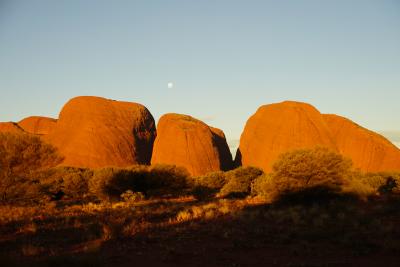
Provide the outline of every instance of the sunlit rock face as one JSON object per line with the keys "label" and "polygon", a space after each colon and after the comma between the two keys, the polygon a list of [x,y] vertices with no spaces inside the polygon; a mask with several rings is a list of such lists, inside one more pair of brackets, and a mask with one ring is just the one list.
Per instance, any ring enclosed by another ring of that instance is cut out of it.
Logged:
{"label": "sunlit rock face", "polygon": [[166,114],[160,118],[157,127],[157,137],[155,142],[153,151],[152,164],[170,164],[185,167],[192,176],[201,175],[210,172],[221,170],[229,170],[232,166],[232,158],[228,146],[226,142],[224,133],[218,129],[210,127],[205,123],[190,116],[178,114]]}
{"label": "sunlit rock face", "polygon": [[24,131],[17,123],[11,122],[0,122],[0,132],[4,132],[19,133],[23,133]]}
{"label": "sunlit rock face", "polygon": [[337,115],[328,114],[323,116],[328,125],[335,140],[339,152],[353,160],[354,166],[364,171],[374,172],[379,171],[391,171],[400,170],[400,150],[392,143],[382,136],[360,126],[348,119]]}
{"label": "sunlit rock face", "polygon": [[74,98],[65,104],[61,112],[55,128],[44,139],[58,148],[60,152],[65,158],[63,165],[82,167],[98,168],[108,166],[115,166],[122,167],[137,164],[150,164],[153,144],[156,134],[155,123],[153,117],[145,106],[136,103],[115,101],[98,97],[84,96]]}
{"label": "sunlit rock face", "polygon": [[235,161],[239,165],[260,167],[267,172],[271,171],[274,163],[282,153],[301,148],[313,148],[319,146],[328,148],[352,159],[355,167],[365,171],[381,171],[400,170],[400,150],[383,137],[377,134],[359,126],[347,119],[336,115],[323,115],[311,105],[304,103],[289,101],[262,106],[257,111],[247,122],[241,137],[240,144]]}
{"label": "sunlit rock face", "polygon": [[298,102],[286,101],[285,102],[261,106],[254,115],[249,118],[242,134],[239,147],[236,158],[236,162],[244,166],[254,166],[259,167],[269,172],[280,154],[296,149],[305,148],[312,148],[318,146],[324,146],[336,151],[336,146],[328,127],[319,111],[312,106],[308,104]]}
{"label": "sunlit rock face", "polygon": [[36,116],[32,116],[24,119],[19,122],[18,121],[18,126],[22,128],[25,132],[37,135],[46,135],[52,132],[56,125],[57,121],[56,119],[46,117]]}

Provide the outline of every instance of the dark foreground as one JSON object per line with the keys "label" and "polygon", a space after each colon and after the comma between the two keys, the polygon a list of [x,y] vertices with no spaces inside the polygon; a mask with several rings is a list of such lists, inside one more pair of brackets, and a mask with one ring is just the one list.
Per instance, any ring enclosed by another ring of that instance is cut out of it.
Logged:
{"label": "dark foreground", "polygon": [[348,199],[335,199],[299,204],[293,203],[267,204],[253,199],[241,200],[215,200],[199,202],[191,198],[146,201],[138,203],[97,204],[75,205],[65,203],[37,208],[21,208],[1,207],[0,254],[1,266],[264,266],[400,266],[400,202],[398,198],[378,198],[364,202]]}

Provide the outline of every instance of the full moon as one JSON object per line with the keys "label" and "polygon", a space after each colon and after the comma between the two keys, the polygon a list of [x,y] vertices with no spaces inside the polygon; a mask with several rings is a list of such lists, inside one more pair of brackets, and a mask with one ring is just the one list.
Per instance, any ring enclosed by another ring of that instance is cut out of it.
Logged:
{"label": "full moon", "polygon": [[174,86],[173,82],[168,82],[167,87],[170,89],[172,89]]}

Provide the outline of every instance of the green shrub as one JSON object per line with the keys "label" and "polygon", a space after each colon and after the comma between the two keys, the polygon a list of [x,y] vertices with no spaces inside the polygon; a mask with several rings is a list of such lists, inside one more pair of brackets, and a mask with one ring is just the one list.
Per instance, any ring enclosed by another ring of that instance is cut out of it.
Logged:
{"label": "green shrub", "polygon": [[0,203],[20,201],[24,201],[32,198],[36,198],[39,192],[38,182],[34,177],[41,171],[50,168],[60,163],[63,159],[59,155],[54,147],[41,141],[39,137],[27,134],[5,133],[0,133]]}
{"label": "green shrub", "polygon": [[253,167],[241,167],[234,170],[225,173],[225,178],[226,182],[219,192],[218,196],[223,197],[243,197],[248,196],[251,192],[251,185],[255,179],[263,174],[263,171],[257,168]]}
{"label": "green shrub", "polygon": [[357,196],[361,199],[366,200],[371,196],[377,194],[377,190],[368,183],[366,181],[365,177],[366,175],[358,171],[354,171],[349,173],[346,177],[346,182],[343,186],[342,190],[344,193],[353,194]]}
{"label": "green shrub", "polygon": [[190,181],[191,186],[195,187],[196,186],[201,186],[206,187],[212,189],[219,190],[225,185],[226,181],[226,177],[225,172],[221,171],[217,171],[219,172],[213,172],[200,176],[191,178],[191,183]]}
{"label": "green shrub", "polygon": [[192,193],[195,198],[199,200],[202,200],[214,197],[216,193],[218,193],[223,186],[225,185],[226,181],[225,173],[222,170],[217,172],[212,172],[201,176],[188,178],[189,180],[189,185],[192,189]]}
{"label": "green shrub", "polygon": [[140,167],[130,170],[118,168],[105,168],[95,171],[93,177],[89,181],[89,192],[94,195],[101,200],[111,201],[115,201],[120,200],[120,195],[128,190],[136,191],[135,188],[138,183],[146,179],[142,176],[147,176],[147,171],[145,167]]}
{"label": "green shrub", "polygon": [[273,166],[272,181],[273,179],[275,193],[279,195],[287,193],[291,193],[314,187],[324,188],[328,188],[333,191],[340,191],[346,182],[346,177],[350,174],[352,165],[351,161],[336,153],[325,148],[316,148],[314,149],[304,149],[282,154],[277,162]]}
{"label": "green shrub", "polygon": [[252,184],[251,187],[251,195],[253,196],[257,196],[261,197],[265,199],[269,199],[271,198],[271,194],[274,190],[274,184],[272,180],[272,178],[270,174],[263,174],[255,179]]}
{"label": "green shrub", "polygon": [[89,193],[88,184],[89,181],[93,175],[93,171],[89,169],[69,167],[57,167],[46,170],[42,172],[37,176],[40,186],[42,192],[49,197],[53,196],[59,192],[61,192],[69,198],[74,199],[82,199]]}
{"label": "green shrub", "polygon": [[134,167],[124,169],[120,168],[106,168],[95,171],[93,176],[89,182],[89,192],[102,200],[109,200],[107,201],[120,200],[120,195],[129,190],[136,192],[141,192],[148,196],[156,196],[177,195],[182,194],[186,188],[186,179],[189,175],[185,169],[174,166],[166,165],[156,165],[151,167],[145,166],[132,166]]}
{"label": "green shrub", "polygon": [[[393,180],[395,185],[391,190],[391,193],[400,194],[400,173],[390,172],[380,172],[376,173],[368,173],[362,176],[362,182],[367,185],[374,189],[376,193],[381,193],[382,193],[382,189],[387,185],[388,181],[389,180]],[[380,191],[381,188],[381,192]]]}
{"label": "green shrub", "polygon": [[129,203],[134,203],[139,201],[143,201],[145,198],[144,194],[140,192],[134,192],[130,190],[128,190],[122,194],[121,195],[121,199],[126,202]]}
{"label": "green shrub", "polygon": [[190,175],[185,168],[172,165],[157,164],[150,167],[149,169],[150,175],[145,183],[146,187],[144,191],[149,195],[153,196],[170,195],[181,195],[187,189],[188,185],[187,180]]}
{"label": "green shrub", "polygon": [[336,153],[325,148],[317,148],[313,149],[302,149],[282,154],[273,166],[273,173],[261,176],[254,180],[252,187],[252,195],[262,197],[269,200],[289,201],[316,201],[330,198],[334,195],[341,194],[354,194],[357,187],[357,193],[367,195],[371,191],[366,187],[360,187],[360,179],[359,175],[351,170],[352,165],[351,161]]}
{"label": "green shrub", "polygon": [[362,199],[367,199],[372,196],[377,195],[400,194],[400,174],[398,173],[383,172],[377,173],[364,173],[355,171],[346,176],[346,183],[343,188],[344,192],[356,194],[358,196]]}

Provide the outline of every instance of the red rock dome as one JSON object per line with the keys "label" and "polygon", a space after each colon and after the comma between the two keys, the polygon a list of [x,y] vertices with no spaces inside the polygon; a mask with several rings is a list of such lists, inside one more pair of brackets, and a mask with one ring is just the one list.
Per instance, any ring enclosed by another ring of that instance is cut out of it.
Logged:
{"label": "red rock dome", "polygon": [[57,120],[52,118],[36,116],[32,116],[24,119],[19,122],[18,123],[18,124],[24,131],[32,134],[41,135],[46,135],[50,133],[54,128],[56,126]]}
{"label": "red rock dome", "polygon": [[151,159],[152,148],[156,133],[154,120],[147,108],[140,104],[128,102],[123,102],[106,99],[98,97],[86,96],[72,98],[63,108],[61,112],[56,126],[50,134],[43,138],[58,148],[60,152],[65,158],[63,165],[96,168],[108,166],[117,166],[122,167],[137,164],[149,164]]}
{"label": "red rock dome", "polygon": [[0,122],[0,132],[4,132],[21,133],[25,131],[20,127],[19,127],[17,123],[11,122]]}
{"label": "red rock dome", "polygon": [[223,133],[220,129],[211,128],[203,122],[190,116],[177,114],[166,114],[160,118],[157,128],[157,136],[153,150],[152,164],[171,164],[185,167],[192,176],[201,175],[206,173],[230,168],[232,164],[232,160],[230,152]]}
{"label": "red rock dome", "polygon": [[280,103],[261,106],[254,115],[249,118],[240,139],[240,144],[236,158],[236,162],[245,166],[253,166],[262,168],[267,172],[271,171],[272,166],[280,154],[296,149],[305,148],[312,148],[318,146],[327,147],[336,151],[336,146],[328,127],[319,111],[309,104],[290,101]]}
{"label": "red rock dome", "polygon": [[372,172],[383,171],[400,171],[400,150],[385,138],[378,134],[360,126],[348,119],[337,115],[328,114],[323,116],[331,131],[332,135],[336,142],[339,152],[353,160],[354,166],[364,171]]}

